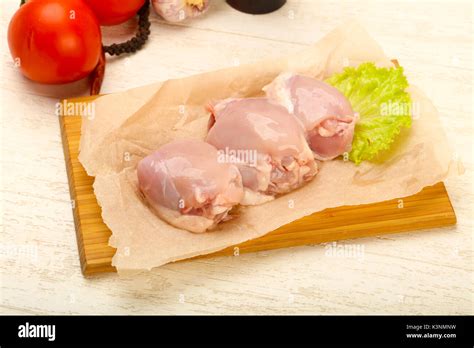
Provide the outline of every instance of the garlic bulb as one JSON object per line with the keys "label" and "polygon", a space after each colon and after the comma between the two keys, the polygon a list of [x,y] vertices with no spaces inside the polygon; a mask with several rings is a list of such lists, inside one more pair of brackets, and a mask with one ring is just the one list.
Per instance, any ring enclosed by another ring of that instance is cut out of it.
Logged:
{"label": "garlic bulb", "polygon": [[172,22],[177,22],[182,21],[188,18],[196,17],[207,11],[209,7],[209,0],[152,0],[152,4],[156,12],[162,17],[166,20]]}

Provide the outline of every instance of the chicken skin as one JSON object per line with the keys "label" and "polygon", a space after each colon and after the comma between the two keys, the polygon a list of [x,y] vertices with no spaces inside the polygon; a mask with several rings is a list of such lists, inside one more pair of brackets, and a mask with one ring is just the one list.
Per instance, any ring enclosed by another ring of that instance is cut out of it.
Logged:
{"label": "chicken skin", "polygon": [[299,120],[306,133],[306,138],[317,160],[330,160],[351,150],[355,125],[358,119],[358,115],[354,113],[349,102],[341,92],[324,82],[307,76],[288,73],[282,73],[273,82],[263,88],[267,96],[283,106]]}
{"label": "chicken skin", "polygon": [[283,107],[266,98],[247,98],[245,99],[228,99],[220,101],[210,106],[211,116],[209,124],[209,130],[206,141],[217,148],[228,161],[237,165],[242,177],[245,194],[241,205],[255,205],[271,200],[277,195],[289,192],[301,186],[312,179],[317,173],[318,169],[312,153],[306,141],[304,131],[293,116]]}
{"label": "chicken skin", "polygon": [[213,228],[220,222],[230,219],[229,212],[235,205],[239,204],[243,197],[243,190],[242,179],[239,171],[235,165],[219,161],[218,151],[215,147],[203,141],[190,139],[174,141],[163,146],[139,162],[137,170],[139,188],[150,205],[160,217],[173,226],[197,233],[204,232]]}

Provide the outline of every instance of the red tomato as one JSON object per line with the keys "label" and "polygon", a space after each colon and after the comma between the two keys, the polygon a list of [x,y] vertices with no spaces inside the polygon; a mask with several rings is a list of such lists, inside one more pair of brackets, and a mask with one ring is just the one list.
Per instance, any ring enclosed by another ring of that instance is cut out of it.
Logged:
{"label": "red tomato", "polygon": [[114,25],[122,23],[132,18],[136,15],[138,11],[144,4],[146,0],[84,0],[91,8],[94,12],[99,20],[100,24],[106,26]]}
{"label": "red tomato", "polygon": [[97,65],[101,51],[101,34],[99,24],[94,14],[82,0],[30,0],[19,9],[12,18],[8,30],[8,39],[11,55],[19,65],[24,75],[37,82],[54,84],[71,82],[86,77]]}

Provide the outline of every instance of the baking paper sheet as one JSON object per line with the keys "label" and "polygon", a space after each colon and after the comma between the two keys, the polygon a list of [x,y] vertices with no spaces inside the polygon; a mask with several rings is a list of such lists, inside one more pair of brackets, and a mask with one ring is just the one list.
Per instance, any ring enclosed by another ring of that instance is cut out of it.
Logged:
{"label": "baking paper sheet", "polygon": [[359,166],[339,160],[322,163],[315,179],[303,188],[260,206],[242,207],[238,218],[220,225],[217,230],[202,234],[196,234],[173,227],[157,217],[141,198],[137,188],[136,165],[138,161],[162,145],[176,138],[205,138],[209,114],[204,107],[210,100],[232,97],[247,97],[261,94],[261,89],[283,71],[297,72],[322,79],[342,70],[347,65],[355,66],[369,60],[380,66],[392,65],[379,46],[358,23],[350,22],[330,33],[315,45],[289,57],[269,59],[252,65],[241,66],[163,82],[122,93],[104,96],[96,100],[95,117],[83,119],[80,158],[89,175],[95,176],[94,190],[102,210],[103,219],[113,233],[109,244],[117,249],[112,263],[120,270],[137,270],[150,269],[170,262],[216,251],[260,236],[302,217],[330,207],[371,203],[415,194],[425,187],[443,180],[447,175],[451,159],[451,154],[435,108],[422,92],[411,85],[409,89],[416,112],[411,130],[403,132],[392,150],[384,155],[384,161],[380,163],[364,163]]}

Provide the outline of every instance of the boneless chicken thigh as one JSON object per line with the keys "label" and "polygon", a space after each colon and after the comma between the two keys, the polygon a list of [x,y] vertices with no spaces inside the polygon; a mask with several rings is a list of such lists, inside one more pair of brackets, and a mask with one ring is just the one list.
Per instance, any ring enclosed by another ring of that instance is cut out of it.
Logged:
{"label": "boneless chicken thigh", "polygon": [[317,172],[317,165],[312,153],[306,141],[303,130],[294,117],[283,107],[265,98],[249,98],[245,99],[229,99],[217,102],[209,108],[212,113],[209,125],[209,130],[206,141],[217,148],[230,162],[236,164],[241,173],[244,187],[245,195],[241,204],[246,205],[259,204],[272,199],[276,195],[286,193],[299,187],[314,177]]}
{"label": "boneless chicken thigh", "polygon": [[198,140],[177,140],[163,146],[139,162],[137,171],[139,187],[149,204],[161,218],[173,226],[193,232],[200,233],[213,228],[220,222],[230,218],[229,211],[243,199],[242,179],[239,171],[235,165],[219,161],[218,150],[208,143]]}
{"label": "boneless chicken thigh", "polygon": [[301,123],[305,130],[307,139],[316,159],[321,160],[330,160],[346,152],[350,152],[354,133],[354,128],[358,118],[346,97],[335,88],[322,81],[306,76],[288,73],[282,73],[272,83],[263,88],[267,96],[285,107],[289,112],[294,114]]}

